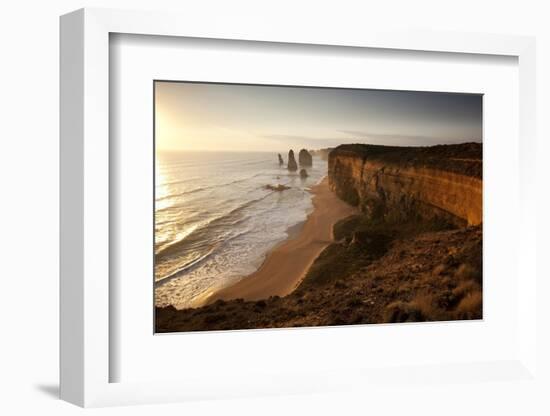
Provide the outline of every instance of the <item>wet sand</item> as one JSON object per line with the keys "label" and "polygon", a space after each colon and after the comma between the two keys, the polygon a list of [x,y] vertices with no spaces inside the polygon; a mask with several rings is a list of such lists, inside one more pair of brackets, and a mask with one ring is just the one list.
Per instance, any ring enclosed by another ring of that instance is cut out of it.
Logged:
{"label": "wet sand", "polygon": [[322,182],[312,188],[314,210],[308,217],[299,232],[291,232],[289,238],[278,245],[268,254],[264,262],[258,270],[252,274],[245,277],[233,285],[221,289],[204,297],[201,304],[208,304],[220,299],[227,300],[241,298],[245,300],[256,300],[268,298],[275,295],[284,296],[292,292],[299,284],[305,276],[310,267],[322,251],[326,247],[333,241],[333,227],[336,222],[357,212],[355,208],[342,201],[329,189],[327,177]]}

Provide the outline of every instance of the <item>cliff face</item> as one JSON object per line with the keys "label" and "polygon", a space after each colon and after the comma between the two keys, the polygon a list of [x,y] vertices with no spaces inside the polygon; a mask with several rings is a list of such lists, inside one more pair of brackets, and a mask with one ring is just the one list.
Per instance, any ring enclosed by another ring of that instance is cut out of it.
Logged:
{"label": "cliff face", "polygon": [[358,207],[371,218],[381,217],[392,220],[403,220],[412,216],[418,216],[424,218],[439,218],[459,226],[480,224],[482,220],[482,145],[478,143],[467,143],[458,145],[443,145],[428,147],[398,147],[367,145],[342,145],[331,151],[329,157],[329,186],[342,199]]}

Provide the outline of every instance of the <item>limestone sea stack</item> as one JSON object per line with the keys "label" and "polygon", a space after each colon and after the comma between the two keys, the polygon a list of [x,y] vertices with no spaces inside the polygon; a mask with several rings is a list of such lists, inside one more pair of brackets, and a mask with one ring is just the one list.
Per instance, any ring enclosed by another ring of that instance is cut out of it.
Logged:
{"label": "limestone sea stack", "polygon": [[307,169],[301,169],[300,172],[300,177],[303,179],[307,178],[309,176],[306,170]]}
{"label": "limestone sea stack", "polygon": [[300,166],[312,166],[312,155],[305,149],[301,149],[299,153],[299,162]]}
{"label": "limestone sea stack", "polygon": [[288,158],[288,162],[287,169],[290,171],[295,171],[299,168],[298,167],[295,159],[293,150],[291,149],[289,152]]}
{"label": "limestone sea stack", "polygon": [[279,152],[278,157],[279,165],[283,165],[284,163],[283,159],[280,153]]}

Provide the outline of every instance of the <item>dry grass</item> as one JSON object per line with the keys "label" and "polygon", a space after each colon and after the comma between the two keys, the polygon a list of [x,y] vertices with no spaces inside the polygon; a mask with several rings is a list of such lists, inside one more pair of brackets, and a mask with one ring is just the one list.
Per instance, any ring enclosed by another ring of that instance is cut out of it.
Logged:
{"label": "dry grass", "polygon": [[474,293],[481,292],[481,288],[478,283],[472,280],[466,280],[468,281],[461,282],[452,291],[454,295],[460,298],[462,298],[472,293]]}
{"label": "dry grass", "polygon": [[476,271],[473,268],[473,267],[467,264],[461,264],[455,273],[455,277],[459,280],[465,280],[474,279],[476,275]]}
{"label": "dry grass", "polygon": [[482,295],[481,291],[469,293],[461,300],[456,309],[455,313],[456,319],[482,319]]}
{"label": "dry grass", "polygon": [[422,294],[416,297],[409,302],[399,301],[392,302],[385,308],[384,321],[388,323],[407,322],[436,321],[446,319],[446,315],[438,306],[434,295]]}
{"label": "dry grass", "polygon": [[[388,323],[422,321],[457,320],[468,319],[480,319],[482,315],[482,286],[478,283],[479,273],[471,264],[462,263],[455,267],[454,272],[443,264],[437,265],[429,272],[415,279],[409,284],[404,281],[399,288],[394,291],[399,299],[388,304],[385,308],[383,316],[383,321]],[[445,286],[449,286],[448,290],[440,290],[436,292],[430,292],[434,279],[438,279]],[[426,289],[415,291],[414,286],[417,283]],[[406,300],[407,295],[417,292],[410,300]]]}
{"label": "dry grass", "polygon": [[437,266],[432,270],[432,275],[435,276],[439,276],[443,274],[446,270],[446,266],[443,264],[441,264]]}
{"label": "dry grass", "polygon": [[453,290],[453,293],[459,300],[458,304],[453,314],[454,319],[482,319],[482,288],[479,282],[480,280],[480,273],[468,264],[461,264],[457,270],[455,277],[459,283]]}
{"label": "dry grass", "polygon": [[386,306],[383,321],[387,323],[395,323],[417,321],[425,321],[426,319],[422,314],[420,310],[414,307],[411,303],[402,301],[395,301]]}
{"label": "dry grass", "polygon": [[453,308],[446,307],[450,302],[438,302],[437,298],[431,295],[423,294],[418,296],[407,302],[400,300],[392,302],[386,306],[383,317],[383,321],[387,323],[432,321],[451,320],[476,319],[482,319],[482,291],[478,284],[472,281],[470,281],[460,285],[452,291],[452,298],[457,306]]}

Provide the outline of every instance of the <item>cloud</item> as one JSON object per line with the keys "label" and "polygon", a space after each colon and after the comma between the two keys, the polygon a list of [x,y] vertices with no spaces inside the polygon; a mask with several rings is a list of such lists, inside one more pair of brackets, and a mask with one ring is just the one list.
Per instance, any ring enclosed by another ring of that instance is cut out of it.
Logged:
{"label": "cloud", "polygon": [[355,137],[352,141],[358,143],[363,143],[383,145],[412,146],[417,146],[443,144],[447,144],[460,143],[481,140],[473,138],[459,139],[445,138],[416,135],[384,134],[375,133],[366,131],[348,130],[338,130],[342,133]]}
{"label": "cloud", "polygon": [[286,145],[295,146],[299,146],[311,149],[329,147],[336,146],[340,144],[347,143],[346,139],[340,138],[323,138],[304,136],[293,135],[273,134],[268,135],[264,135],[263,137],[268,139],[282,143]]}
{"label": "cloud", "polygon": [[473,138],[460,139],[442,138],[418,135],[382,134],[365,131],[349,130],[339,130],[339,134],[344,134],[350,137],[323,137],[325,138],[306,136],[278,134],[263,135],[264,138],[281,143],[286,147],[296,147],[314,149],[330,147],[334,147],[342,144],[359,143],[380,145],[411,146],[427,146],[441,144],[446,144],[461,143],[473,141],[481,141]]}

